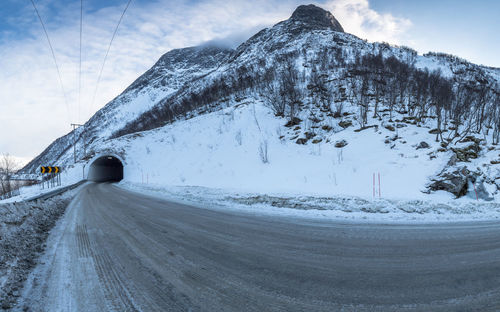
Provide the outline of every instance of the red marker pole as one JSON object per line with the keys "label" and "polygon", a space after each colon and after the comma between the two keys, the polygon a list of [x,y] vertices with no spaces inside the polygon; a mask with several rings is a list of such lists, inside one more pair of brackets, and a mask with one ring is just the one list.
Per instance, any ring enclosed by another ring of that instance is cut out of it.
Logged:
{"label": "red marker pole", "polygon": [[378,173],[378,178],[379,192],[379,198],[381,198],[381,188],[380,177],[380,173]]}
{"label": "red marker pole", "polygon": [[478,201],[478,195],[475,185],[475,183],[473,183],[475,193],[477,201]]}
{"label": "red marker pole", "polygon": [[375,198],[375,193],[376,195],[375,188],[375,173],[373,173],[373,198]]}

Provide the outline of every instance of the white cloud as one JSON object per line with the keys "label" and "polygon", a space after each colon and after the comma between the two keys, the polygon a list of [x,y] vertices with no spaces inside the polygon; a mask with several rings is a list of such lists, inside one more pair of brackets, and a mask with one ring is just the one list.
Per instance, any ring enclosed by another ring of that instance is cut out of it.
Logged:
{"label": "white cloud", "polygon": [[339,21],[346,32],[351,33],[361,38],[371,41],[383,41],[395,44],[401,44],[402,40],[401,36],[405,33],[412,24],[410,20],[396,17],[390,14],[381,14],[370,8],[368,0],[333,0],[325,3],[324,8],[330,11]]}
{"label": "white cloud", "polygon": [[[112,33],[124,6],[102,8],[84,16],[83,78],[80,114],[78,108],[79,13],[78,3],[61,8],[56,17],[47,18],[48,11],[41,7],[41,13],[47,25],[60,67],[68,100],[68,110],[65,106],[53,61],[42,31],[36,19],[25,18],[27,24],[19,24],[29,29],[32,37],[13,40],[0,44],[0,93],[2,97],[0,104],[0,152],[7,152],[20,157],[33,157],[59,136],[70,131],[69,122],[84,122],[99,108],[116,96],[166,52],[170,49],[196,45],[211,40],[234,46],[264,27],[272,25],[289,17],[296,6],[300,4],[300,0],[276,1],[255,0],[249,1],[204,0],[193,5],[192,0],[176,1],[159,0],[150,3],[132,2],[113,44],[103,75],[94,107],[90,106],[99,70]],[[398,43],[398,38],[411,23],[407,21],[373,11],[366,0],[335,0],[320,4],[323,8],[331,10],[347,31],[370,40],[382,40]]]}

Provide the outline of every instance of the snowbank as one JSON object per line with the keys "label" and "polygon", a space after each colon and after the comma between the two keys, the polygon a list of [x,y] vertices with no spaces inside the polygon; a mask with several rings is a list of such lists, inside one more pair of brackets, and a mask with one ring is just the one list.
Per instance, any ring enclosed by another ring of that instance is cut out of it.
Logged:
{"label": "snowbank", "polygon": [[51,228],[52,228],[57,220],[64,212],[68,204],[77,190],[73,190],[47,200],[41,201],[0,204],[0,309],[8,309],[13,306],[17,298],[27,276],[36,263],[36,259],[43,250],[45,241]]}
{"label": "snowbank", "polygon": [[347,197],[343,196],[320,197],[316,196],[291,196],[287,194],[275,194],[271,195],[254,193],[233,192],[221,189],[198,187],[168,187],[160,185],[150,185],[138,183],[122,182],[120,186],[129,190],[182,203],[195,205],[200,208],[237,211],[252,214],[282,216],[306,219],[327,219],[344,222],[401,223],[425,223],[444,222],[483,221],[500,219],[500,202],[484,202],[478,203],[468,200],[441,201],[421,200],[394,200],[380,199],[368,200],[352,196]]}

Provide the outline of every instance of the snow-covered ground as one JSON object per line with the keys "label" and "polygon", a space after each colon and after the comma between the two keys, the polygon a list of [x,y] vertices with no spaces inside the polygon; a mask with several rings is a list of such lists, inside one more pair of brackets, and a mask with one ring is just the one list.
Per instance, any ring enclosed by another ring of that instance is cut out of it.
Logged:
{"label": "snow-covered ground", "polygon": [[[105,149],[122,151],[125,162],[125,174],[122,186],[142,192],[150,193],[176,200],[187,201],[217,208],[241,209],[255,213],[273,213],[311,217],[381,221],[419,221],[424,222],[481,219],[497,219],[500,215],[500,206],[498,193],[492,202],[478,201],[472,191],[460,199],[442,190],[429,195],[422,192],[429,181],[429,177],[441,171],[451,157],[452,152],[438,152],[440,145],[435,142],[435,134],[429,134],[432,125],[421,127],[409,124],[394,131],[386,129],[380,121],[369,120],[380,127],[357,132],[355,126],[341,131],[328,133],[319,144],[295,144],[293,129],[282,127],[287,120],[276,118],[268,107],[258,102],[248,102],[145,132],[126,136],[109,142]],[[479,158],[463,164],[471,168],[481,166],[497,156],[498,150],[487,151]],[[342,148],[334,148],[334,143],[344,139],[348,144]],[[333,118],[328,121],[334,129],[339,120]],[[429,148],[417,148],[421,142],[429,143]]]}
{"label": "snow-covered ground", "polygon": [[389,223],[425,223],[493,220],[500,219],[500,202],[477,202],[465,199],[449,201],[415,200],[365,199],[353,196],[332,196],[328,197],[314,196],[292,196],[288,194],[274,194],[248,193],[203,187],[175,186],[169,186],[125,182],[121,182],[120,186],[129,190],[177,202],[195,205],[201,208],[236,211],[253,214],[276,215],[297,218],[306,218],[352,222]]}
{"label": "snow-covered ground", "polygon": [[[300,214],[360,219],[387,220],[417,219],[426,221],[437,220],[477,218],[496,218],[497,208],[500,199],[497,192],[492,202],[477,201],[473,192],[458,200],[450,193],[441,191],[431,194],[422,193],[430,177],[441,171],[451,157],[452,152],[438,152],[440,145],[435,142],[435,135],[429,133],[432,125],[420,127],[410,124],[392,130],[384,128],[384,121],[370,119],[368,123],[380,125],[356,133],[356,124],[344,130],[338,130],[339,119],[330,118],[323,121],[336,130],[322,133],[322,141],[316,144],[297,145],[295,136],[311,129],[284,128],[285,119],[276,118],[270,108],[257,101],[249,101],[187,120],[181,120],[158,129],[134,134],[107,141],[100,152],[115,151],[124,159],[124,179],[122,184],[126,186],[139,185],[159,190],[170,197],[181,198],[195,197],[197,202],[206,196],[205,202],[213,202],[218,205],[227,200],[231,206],[259,207],[274,210],[273,206],[293,208]],[[83,174],[83,162],[63,172],[63,185],[79,181]],[[498,149],[484,152],[482,157],[463,164],[472,169],[479,167],[498,156]],[[15,201],[30,197],[41,191],[38,186],[21,189],[21,196],[10,200]],[[345,140],[348,144],[342,148],[335,148],[335,142]],[[417,148],[422,141],[428,143],[429,148]]]}
{"label": "snow-covered ground", "polygon": [[63,169],[60,179],[61,179],[61,185],[51,187],[47,187],[47,182],[45,182],[44,186],[40,185],[36,185],[21,187],[19,190],[19,195],[6,199],[0,200],[0,204],[5,204],[26,201],[38,196],[44,194],[57,190],[76,183],[84,179],[82,164],[83,163],[79,163],[74,166],[67,168]]}
{"label": "snow-covered ground", "polygon": [[[429,177],[440,171],[450,159],[452,152],[436,152],[440,145],[434,141],[436,135],[427,133],[430,128],[408,125],[393,132],[381,126],[356,133],[354,126],[342,131],[329,133],[321,143],[301,145],[288,138],[294,130],[283,127],[286,120],[275,117],[270,109],[260,103],[248,103],[175,123],[158,129],[126,136],[109,142],[108,149],[124,151],[126,164],[124,181],[129,182],[173,186],[197,186],[249,193],[272,194],[286,194],[290,196],[355,196],[367,200],[373,199],[373,178],[375,174],[375,197],[393,200],[417,200],[452,201],[454,196],[445,192],[437,192],[431,195],[422,193]],[[342,148],[336,148],[333,143],[344,139],[349,144]],[[490,158],[481,158],[467,165],[474,167]],[[416,149],[420,142],[426,142],[431,147]],[[475,200],[473,193],[463,200]],[[338,120],[332,118],[329,122],[334,126]],[[496,156],[498,151],[492,150],[491,155]],[[392,140],[397,135],[398,139]]]}
{"label": "snow-covered ground", "polygon": [[[439,169],[444,160],[428,161],[425,150],[417,151],[411,147],[411,143],[419,143],[423,138],[418,133],[410,134],[413,141],[397,152],[388,148],[384,143],[384,138],[370,129],[358,134],[351,131],[340,132],[332,135],[332,140],[346,140],[349,144],[342,149],[336,148],[331,144],[299,145],[290,140],[280,140],[285,120],[276,118],[268,107],[258,103],[227,109],[170,125],[148,133],[132,135],[112,143],[117,148],[126,151],[126,160],[129,167],[125,173],[126,181],[186,186],[190,185],[264,193],[285,193],[305,195],[338,195],[372,197],[373,173],[377,174],[381,173],[381,188],[384,198],[421,198],[425,196],[420,191],[427,177]],[[263,161],[260,150],[265,151],[267,145],[267,163]]]}

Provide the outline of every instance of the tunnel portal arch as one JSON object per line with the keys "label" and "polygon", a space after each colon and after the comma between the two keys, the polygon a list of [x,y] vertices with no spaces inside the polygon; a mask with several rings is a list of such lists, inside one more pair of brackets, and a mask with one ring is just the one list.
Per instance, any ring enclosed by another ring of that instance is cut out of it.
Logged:
{"label": "tunnel portal arch", "polygon": [[118,182],[122,180],[124,176],[124,162],[121,158],[116,155],[110,154],[100,155],[95,157],[88,162],[88,168],[87,179],[94,182]]}

